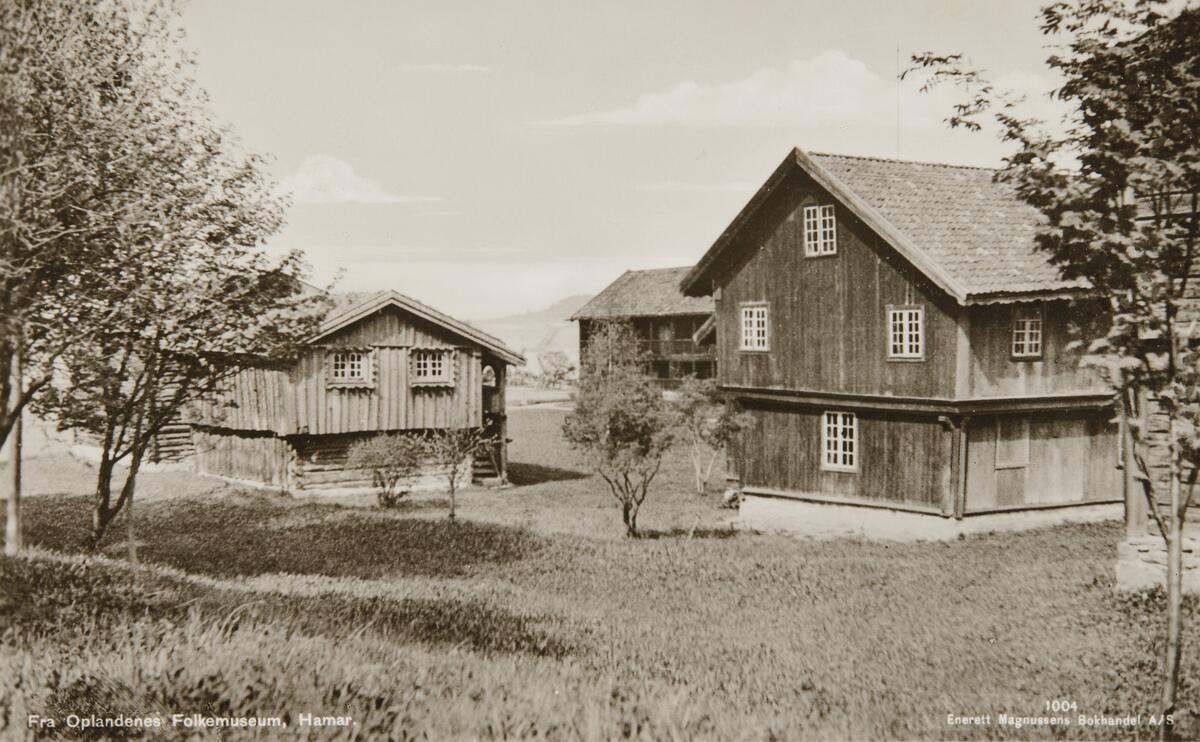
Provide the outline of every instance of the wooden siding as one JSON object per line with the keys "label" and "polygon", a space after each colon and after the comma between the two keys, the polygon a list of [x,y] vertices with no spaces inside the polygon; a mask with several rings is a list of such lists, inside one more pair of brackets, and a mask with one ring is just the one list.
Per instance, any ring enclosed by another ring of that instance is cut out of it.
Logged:
{"label": "wooden siding", "polygon": [[952,433],[933,418],[910,418],[862,412],[858,414],[859,457],[857,473],[822,470],[822,417],[825,410],[754,404],[745,404],[754,421],[731,449],[732,459],[737,462],[742,485],[806,494],[921,506],[941,509],[950,495],[950,464],[952,452]]}
{"label": "wooden siding", "polygon": [[[283,436],[299,434],[339,434],[364,431],[466,427],[482,425],[481,349],[461,346],[462,341],[432,325],[389,308],[348,327],[308,350],[290,371],[252,369],[240,373],[220,398],[197,406],[188,416],[188,422],[236,430],[267,431]],[[371,348],[374,383],[370,388],[332,388],[325,382],[327,349],[340,347]],[[412,347],[455,349],[455,382],[452,387],[409,386],[409,352]]]}
{"label": "wooden siding", "polygon": [[997,449],[998,416],[984,416],[970,419],[968,426],[967,489],[965,507],[967,513],[1014,507],[1118,500],[1122,495],[1121,471],[1118,467],[1118,449],[1117,426],[1110,421],[1111,413],[1024,415],[1029,430],[1028,461],[1025,466],[998,468]]}
{"label": "wooden siding", "polygon": [[196,464],[198,473],[215,475],[233,479],[256,482],[281,489],[288,489],[293,457],[291,447],[287,442],[272,435],[206,428],[194,428],[193,435],[196,453]]}
{"label": "wooden siding", "polygon": [[1106,388],[1101,378],[1092,370],[1080,367],[1081,350],[1067,348],[1074,338],[1070,325],[1072,318],[1080,318],[1085,308],[1073,307],[1064,302],[1048,302],[1043,305],[1042,340],[1043,350],[1041,358],[1034,360],[1014,359],[1011,355],[1013,313],[1017,304],[974,306],[970,311],[970,364],[969,385],[965,395],[978,397],[1051,395],[1079,391],[1102,391]]}
{"label": "wooden siding", "polygon": [[[837,253],[831,256],[805,257],[803,241],[803,208],[808,205],[833,203],[832,198],[808,178],[798,176],[786,182],[782,195],[772,200],[756,218],[761,226],[742,237],[760,248],[722,274],[717,308],[718,320],[718,373],[722,383],[739,386],[926,397],[953,397],[955,387],[958,308],[949,297],[930,284],[875,234],[839,204],[836,209]],[[921,304],[925,307],[923,361],[887,360],[887,305]],[[740,303],[766,301],[769,307],[769,352],[739,351]]]}

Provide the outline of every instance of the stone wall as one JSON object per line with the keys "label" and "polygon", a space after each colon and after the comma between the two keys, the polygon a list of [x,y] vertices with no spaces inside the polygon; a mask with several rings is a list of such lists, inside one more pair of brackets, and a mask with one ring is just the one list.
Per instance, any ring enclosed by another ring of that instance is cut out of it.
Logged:
{"label": "stone wall", "polygon": [[[1130,538],[1118,545],[1118,557],[1116,567],[1116,582],[1118,590],[1130,592],[1165,587],[1167,552],[1165,542],[1158,534]],[[1185,593],[1200,593],[1200,539],[1194,534],[1185,534],[1183,541],[1183,588]]]}

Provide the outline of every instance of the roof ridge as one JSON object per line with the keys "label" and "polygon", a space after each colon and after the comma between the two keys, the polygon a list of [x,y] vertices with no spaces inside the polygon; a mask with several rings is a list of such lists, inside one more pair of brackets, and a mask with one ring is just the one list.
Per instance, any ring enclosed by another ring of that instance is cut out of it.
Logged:
{"label": "roof ridge", "polygon": [[625,273],[643,273],[660,272],[686,270],[690,270],[692,266],[688,265],[683,266],[667,267],[640,269],[626,269]]}
{"label": "roof ridge", "polygon": [[1000,168],[939,162],[861,155],[850,155],[837,153],[809,151],[809,156],[833,157],[854,160],[862,160],[889,163],[923,165],[927,166],[954,169],[977,170],[992,172],[998,172]]}

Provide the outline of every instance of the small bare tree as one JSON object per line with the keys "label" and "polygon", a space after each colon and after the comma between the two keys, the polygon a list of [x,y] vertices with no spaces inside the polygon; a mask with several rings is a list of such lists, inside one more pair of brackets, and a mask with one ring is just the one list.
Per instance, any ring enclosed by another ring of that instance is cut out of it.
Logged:
{"label": "small bare tree", "polygon": [[496,439],[481,428],[446,428],[432,431],[426,438],[424,444],[425,450],[434,463],[441,468],[447,480],[449,499],[449,520],[454,521],[456,517],[456,493],[470,467],[473,457],[486,453],[486,448],[495,444]]}
{"label": "small bare tree", "polygon": [[420,469],[425,450],[423,443],[420,439],[410,435],[382,433],[367,439],[356,442],[349,449],[348,464],[349,468],[366,470],[370,472],[379,503],[383,508],[393,508],[407,494]]}
{"label": "small bare tree", "polygon": [[741,412],[724,400],[718,390],[715,380],[686,377],[680,386],[672,403],[675,412],[679,438],[686,443],[694,474],[697,494],[703,495],[715,464],[735,435],[750,424],[752,419],[748,413]]}

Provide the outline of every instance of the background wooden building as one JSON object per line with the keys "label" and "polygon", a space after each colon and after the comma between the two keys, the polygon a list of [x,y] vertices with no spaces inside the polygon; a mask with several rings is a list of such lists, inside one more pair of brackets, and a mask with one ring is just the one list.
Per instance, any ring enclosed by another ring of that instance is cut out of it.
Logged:
{"label": "background wooden building", "polygon": [[864,505],[956,517],[1015,510],[1121,501],[1122,481],[1111,391],[1079,363],[1079,354],[1070,348],[1072,320],[1086,320],[1086,296],[1080,284],[1064,280],[1032,243],[1037,216],[986,169],[806,153],[794,150],[681,283],[687,295],[715,297],[720,386],[756,420],[730,453],[747,497]]}
{"label": "background wooden building", "polygon": [[632,326],[648,359],[648,372],[665,387],[674,387],[684,376],[693,375],[699,378],[715,377],[716,355],[712,298],[708,296],[685,296],[680,288],[680,281],[690,271],[688,267],[649,270],[627,271],[571,316],[579,322],[580,353],[581,359],[592,326],[596,321],[616,319],[628,321]]}
{"label": "background wooden building", "polygon": [[396,292],[341,296],[339,302],[295,366],[286,370],[246,370],[239,374],[222,397],[191,409],[184,420],[191,425],[198,471],[231,479],[251,481],[293,492],[338,490],[369,485],[368,473],[346,468],[347,452],[352,442],[383,432],[419,433],[433,429],[483,427],[501,439],[492,456],[477,459],[474,472],[477,477],[506,476],[506,443],[505,380],[508,366],[524,360],[491,336]]}

